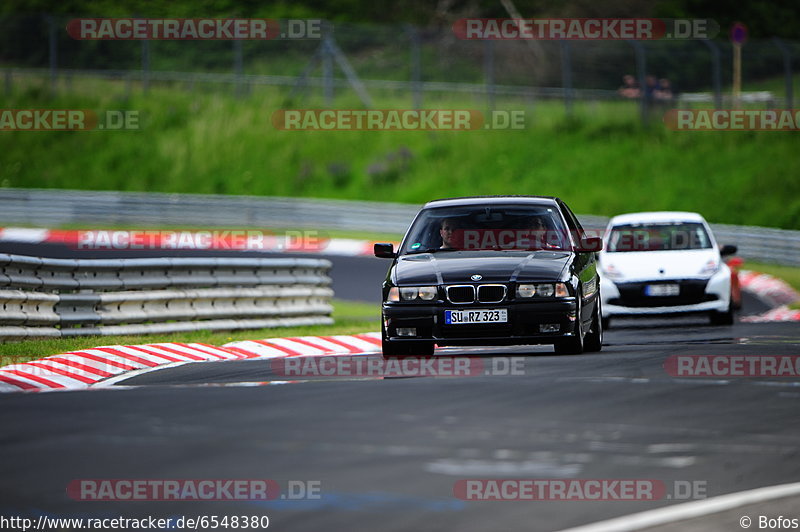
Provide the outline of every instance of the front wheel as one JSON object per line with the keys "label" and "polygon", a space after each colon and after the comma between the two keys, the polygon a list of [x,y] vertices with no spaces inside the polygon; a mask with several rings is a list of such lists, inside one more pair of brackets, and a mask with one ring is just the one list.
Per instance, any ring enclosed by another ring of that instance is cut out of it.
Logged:
{"label": "front wheel", "polygon": [[584,337],[581,317],[582,297],[580,291],[576,296],[576,321],[575,325],[574,336],[557,340],[553,347],[556,354],[581,354],[584,350]]}
{"label": "front wheel", "polygon": [[597,297],[591,325],[584,340],[584,350],[587,352],[598,352],[602,350],[603,330],[604,330],[603,321],[601,315],[601,301],[599,297]]}
{"label": "front wheel", "polygon": [[732,299],[727,310],[723,312],[712,311],[709,316],[710,323],[713,325],[732,325],[734,322],[734,304]]}

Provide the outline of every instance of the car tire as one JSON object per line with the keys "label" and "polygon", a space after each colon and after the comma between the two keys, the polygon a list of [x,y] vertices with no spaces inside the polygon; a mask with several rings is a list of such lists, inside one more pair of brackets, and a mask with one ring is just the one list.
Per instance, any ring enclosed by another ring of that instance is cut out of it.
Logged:
{"label": "car tire", "polygon": [[591,325],[584,339],[584,352],[598,352],[602,350],[603,330],[604,330],[603,321],[601,317],[601,305],[600,298],[597,297]]}
{"label": "car tire", "polygon": [[554,346],[554,353],[559,354],[570,355],[583,353],[584,349],[584,338],[582,320],[580,319],[582,303],[582,295],[579,291],[576,297],[576,326],[575,324],[576,333],[574,336],[557,340]]}
{"label": "car tire", "polygon": [[734,322],[734,307],[732,299],[726,312],[722,312],[712,311],[709,316],[710,321],[711,325],[732,325]]}

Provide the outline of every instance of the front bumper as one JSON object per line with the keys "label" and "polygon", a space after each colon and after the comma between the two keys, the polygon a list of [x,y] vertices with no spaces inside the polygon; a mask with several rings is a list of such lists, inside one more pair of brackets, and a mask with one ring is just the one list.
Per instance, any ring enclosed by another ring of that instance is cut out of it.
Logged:
{"label": "front bumper", "polygon": [[[575,314],[576,306],[574,297],[558,298],[559,299],[525,302],[509,302],[494,304],[455,305],[443,302],[438,302],[431,304],[421,304],[383,303],[383,314],[385,339],[393,342],[416,341],[422,340],[433,341],[438,345],[508,345],[531,344],[552,344],[560,338],[573,336],[575,328]],[[508,323],[462,324],[445,325],[444,310],[474,310],[503,308],[508,310]],[[398,336],[397,328],[416,328],[416,336]],[[558,324],[557,332],[540,332],[540,325],[553,325]]]}
{"label": "front bumper", "polygon": [[[660,279],[633,281],[612,281],[605,277],[601,278],[602,310],[602,317],[618,316],[653,315],[663,315],[708,312],[724,312],[728,310],[730,302],[730,270],[725,267],[708,279]],[[644,287],[653,284],[680,284],[680,294],[676,296],[654,297],[645,295]]]}

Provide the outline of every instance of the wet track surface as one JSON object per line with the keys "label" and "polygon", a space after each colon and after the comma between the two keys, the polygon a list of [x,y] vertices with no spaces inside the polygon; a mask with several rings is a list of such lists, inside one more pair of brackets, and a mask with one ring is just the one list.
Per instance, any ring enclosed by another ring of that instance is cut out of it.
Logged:
{"label": "wet track surface", "polygon": [[[268,360],[183,365],[140,375],[107,390],[0,395],[1,515],[131,516],[268,515],[273,530],[554,530],[678,502],[673,482],[702,481],[709,496],[800,479],[800,386],[796,378],[672,378],[663,364],[671,355],[800,355],[800,328],[795,324],[737,324],[731,327],[711,327],[702,316],[663,320],[617,320],[607,335],[602,353],[555,357],[549,347],[440,349],[435,356],[476,355],[488,370],[520,356],[522,372],[447,378],[394,378],[316,377],[290,383]],[[320,481],[321,499],[225,502],[76,502],[64,492],[71,479],[274,479],[283,487],[290,480]],[[672,497],[656,501],[466,501],[453,497],[456,481],[475,478],[652,479],[663,482]],[[389,262],[367,259],[333,259],[337,295],[372,300],[371,287],[378,285]],[[758,301],[746,300],[747,312],[760,310]],[[344,294],[348,283],[362,290]]]}

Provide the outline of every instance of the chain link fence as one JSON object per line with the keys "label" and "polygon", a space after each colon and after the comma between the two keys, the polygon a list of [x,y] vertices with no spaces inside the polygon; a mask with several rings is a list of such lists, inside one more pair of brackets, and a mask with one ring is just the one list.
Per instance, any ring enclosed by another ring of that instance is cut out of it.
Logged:
{"label": "chain link fence", "polygon": [[[293,40],[174,41],[152,40],[134,41],[74,40],[65,30],[70,17],[22,15],[0,17],[0,56],[6,93],[11,94],[17,76],[36,74],[54,91],[66,90],[74,76],[88,76],[122,80],[145,91],[153,84],[178,83],[187,90],[210,84],[242,95],[261,85],[280,86],[288,98],[334,106],[338,95],[355,92],[365,107],[398,104],[419,109],[455,92],[470,95],[485,107],[546,99],[562,100],[568,113],[573,101],[625,100],[617,91],[625,74],[633,75],[643,87],[648,76],[669,81],[676,96],[703,91],[706,95],[671,102],[712,102],[719,107],[728,103],[722,89],[732,80],[732,44],[726,40],[596,41],[484,41],[459,39],[449,26],[428,27],[337,24],[321,39]],[[792,108],[793,102],[792,76],[800,55],[800,41],[769,39],[747,41],[743,53],[743,77],[745,83],[783,77],[784,82],[756,101],[760,106]],[[650,102],[644,97],[629,103],[646,107]]]}

